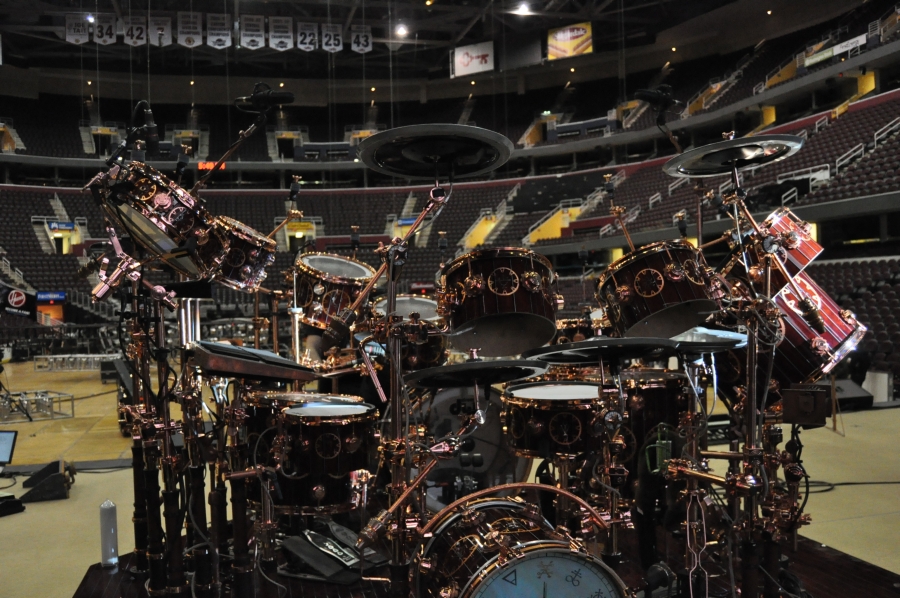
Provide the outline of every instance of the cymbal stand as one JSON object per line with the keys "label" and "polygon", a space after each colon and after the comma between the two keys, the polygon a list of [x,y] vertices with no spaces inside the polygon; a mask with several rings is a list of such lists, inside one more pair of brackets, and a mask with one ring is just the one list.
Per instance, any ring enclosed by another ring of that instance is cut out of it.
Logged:
{"label": "cymbal stand", "polygon": [[616,461],[625,446],[620,432],[626,418],[626,397],[620,374],[621,364],[619,358],[610,358],[606,364],[617,390],[617,400],[612,405],[608,398],[604,396],[603,389],[606,384],[603,359],[599,363],[601,374],[601,385],[598,390],[602,406],[597,416],[595,427],[600,426],[606,431],[607,439],[604,448],[604,465],[601,479],[609,515],[608,538],[602,557],[604,562],[614,569],[620,564],[622,556],[619,547],[619,527],[630,522],[626,513],[620,510],[621,494],[619,490],[625,483],[628,473],[624,466]]}
{"label": "cymbal stand", "polygon": [[627,226],[623,217],[622,216],[627,209],[623,206],[616,206],[614,205],[610,207],[610,213],[615,216],[622,230],[628,244],[631,252],[635,252],[635,246],[627,229]]}

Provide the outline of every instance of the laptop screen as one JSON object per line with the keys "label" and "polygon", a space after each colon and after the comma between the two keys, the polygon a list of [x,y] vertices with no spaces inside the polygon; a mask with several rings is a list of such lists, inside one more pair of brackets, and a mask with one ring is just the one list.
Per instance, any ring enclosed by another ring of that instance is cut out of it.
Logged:
{"label": "laptop screen", "polygon": [[12,461],[13,453],[17,436],[17,431],[0,431],[0,467],[8,464]]}

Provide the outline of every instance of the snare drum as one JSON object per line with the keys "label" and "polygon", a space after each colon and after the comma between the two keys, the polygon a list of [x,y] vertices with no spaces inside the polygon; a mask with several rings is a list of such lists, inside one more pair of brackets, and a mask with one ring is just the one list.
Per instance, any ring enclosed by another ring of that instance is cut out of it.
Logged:
{"label": "snare drum", "polygon": [[604,443],[603,422],[600,416],[603,400],[601,395],[612,397],[617,395],[615,388],[592,383],[559,381],[551,383],[546,382],[526,383],[509,386],[504,393],[502,419],[506,441],[515,455],[526,457],[551,458],[555,456],[571,456],[601,450]]}
{"label": "snare drum", "polygon": [[625,337],[651,337],[670,338],[702,323],[717,307],[708,283],[708,277],[697,250],[684,240],[673,240],[649,244],[626,255],[610,265],[600,277],[598,285],[598,299],[604,307],[616,334]]}
{"label": "snare drum", "polygon": [[[103,187],[92,186],[99,194],[104,210],[128,231],[136,243],[180,273],[191,278],[210,278],[217,273],[229,250],[229,240],[216,218],[205,209],[198,200],[154,168],[139,162],[132,162],[125,166],[114,165],[100,180],[104,183]],[[196,241],[196,252],[176,257],[169,255],[190,242]]]}
{"label": "snare drum", "polygon": [[294,264],[296,279],[294,290],[297,306],[304,310],[299,319],[305,324],[323,330],[327,328],[332,318],[338,316],[342,310],[350,306],[362,290],[376,273],[374,269],[366,264],[344,256],[321,253],[298,254]]}
{"label": "snare drum", "polygon": [[[410,342],[405,336],[401,340],[401,356],[403,360],[403,371],[411,371],[443,365],[448,358],[447,337],[439,332],[440,317],[437,313],[437,302],[429,298],[415,295],[398,295],[394,314],[408,320],[411,313],[418,313],[421,321],[427,333],[427,339],[423,342]],[[386,316],[387,301],[385,297],[374,304],[374,317],[382,319]]]}
{"label": "snare drum", "polygon": [[624,584],[615,573],[568,536],[556,530],[526,503],[518,499],[500,499],[477,500],[437,514],[432,534],[426,538],[411,569],[412,594],[420,598],[489,598],[547,596],[555,597],[624,598],[628,595]]}
{"label": "snare drum", "polygon": [[332,400],[328,402],[309,402],[287,409],[283,413],[284,441],[285,447],[278,479],[284,500],[276,501],[276,511],[289,514],[323,514],[345,512],[354,509],[351,473],[368,469],[376,422],[378,417],[376,408],[370,404]]}
{"label": "snare drum", "polygon": [[[485,424],[478,426],[471,435],[467,435],[463,450],[451,459],[439,461],[437,466],[429,473],[426,499],[428,508],[436,512],[458,499],[474,491],[503,484],[525,481],[531,469],[531,459],[514,456],[509,450],[504,439],[500,417],[502,407],[501,394],[491,388],[488,399],[480,398],[486,418]],[[459,430],[462,416],[475,412],[473,388],[453,388],[439,391],[431,399],[425,400],[420,409],[424,414],[428,432],[436,438],[442,438]]]}
{"label": "snare drum", "polygon": [[459,257],[447,265],[441,274],[441,287],[438,293],[438,314],[448,319],[451,331],[451,342],[456,349],[464,351],[477,347],[484,356],[515,355],[541,346],[552,340],[556,333],[555,316],[558,305],[557,295],[550,289],[557,279],[551,264],[545,257],[526,249],[516,248],[496,248],[476,251]]}
{"label": "snare drum", "polygon": [[267,276],[265,269],[275,261],[276,241],[265,236],[243,223],[228,217],[221,216],[216,219],[229,240],[229,249],[216,276],[216,280],[234,289],[251,292],[256,290]]}

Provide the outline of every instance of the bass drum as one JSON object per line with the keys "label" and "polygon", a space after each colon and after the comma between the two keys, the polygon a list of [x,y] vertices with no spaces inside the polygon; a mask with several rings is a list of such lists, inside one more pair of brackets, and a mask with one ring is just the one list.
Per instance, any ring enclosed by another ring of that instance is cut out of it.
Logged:
{"label": "bass drum", "polygon": [[436,515],[432,536],[426,540],[416,557],[412,572],[413,594],[419,598],[506,598],[555,597],[624,598],[628,595],[624,583],[609,567],[583,549],[569,537],[558,532],[530,505],[517,499],[484,499],[471,502],[452,510],[446,510]]}
{"label": "bass drum", "polygon": [[[486,410],[486,422],[464,440],[464,449],[453,459],[440,461],[428,476],[427,507],[433,512],[437,512],[454,501],[474,491],[502,484],[525,481],[531,469],[531,459],[518,457],[512,454],[505,442],[500,419],[501,400],[498,391],[491,389]],[[474,394],[471,388],[442,389],[430,400],[426,399],[422,407],[429,433],[437,439],[457,432],[460,426],[459,413],[474,413]]]}

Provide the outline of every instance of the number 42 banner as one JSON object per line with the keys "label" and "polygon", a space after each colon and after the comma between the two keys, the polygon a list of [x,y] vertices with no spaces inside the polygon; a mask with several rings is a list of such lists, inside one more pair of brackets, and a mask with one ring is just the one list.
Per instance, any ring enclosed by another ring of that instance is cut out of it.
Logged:
{"label": "number 42 banner", "polygon": [[358,53],[366,53],[372,51],[372,41],[371,28],[368,26],[353,25],[351,28],[351,50]]}

